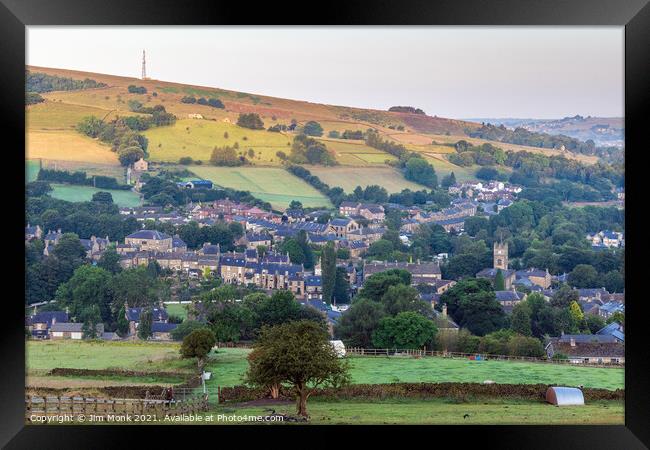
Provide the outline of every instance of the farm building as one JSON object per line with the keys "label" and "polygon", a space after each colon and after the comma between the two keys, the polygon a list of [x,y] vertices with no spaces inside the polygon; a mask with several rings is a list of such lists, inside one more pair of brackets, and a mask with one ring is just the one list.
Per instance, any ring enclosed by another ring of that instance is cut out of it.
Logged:
{"label": "farm building", "polygon": [[174,323],[154,322],[151,327],[152,333],[152,338],[155,340],[170,340],[172,339],[170,334],[178,325]]}
{"label": "farm building", "polygon": [[146,161],[142,158],[139,159],[139,160],[134,163],[133,164],[133,170],[136,171],[140,172],[144,172],[148,170],[148,162]]}
{"label": "farm building", "polygon": [[44,312],[36,313],[30,316],[27,320],[27,325],[32,337],[38,339],[46,339],[50,338],[50,331],[53,324],[60,323],[64,323],[68,321],[68,313],[64,311],[46,311]]}
{"label": "farm building", "polygon": [[202,119],[204,118],[203,115],[199,114],[188,114],[188,118],[193,119]]}
{"label": "farm building", "polygon": [[546,399],[548,403],[559,406],[584,405],[584,397],[582,392],[579,388],[565,387],[552,386],[547,389],[546,395]]}
{"label": "farm building", "polygon": [[187,189],[212,189],[213,185],[212,181],[208,180],[190,180],[192,181],[178,182],[177,184],[179,187]]}
{"label": "farm building", "polygon": [[[57,322],[52,324],[50,331],[51,339],[68,339],[79,340],[84,338],[83,323]],[[104,332],[104,325],[100,323],[96,325],[97,336],[102,336]]]}
{"label": "farm building", "polygon": [[563,335],[559,337],[551,338],[546,346],[547,357],[551,358],[557,354],[565,356],[571,363],[604,364],[622,364],[625,360],[624,344],[620,342],[617,338],[611,335]]}

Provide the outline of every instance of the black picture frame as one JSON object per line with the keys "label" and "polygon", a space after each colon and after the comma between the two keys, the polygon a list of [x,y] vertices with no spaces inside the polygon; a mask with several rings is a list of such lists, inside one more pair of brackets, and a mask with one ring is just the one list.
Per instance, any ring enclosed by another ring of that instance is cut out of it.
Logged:
{"label": "black picture frame", "polygon": [[[496,446],[503,448],[645,448],[650,445],[650,396],[645,329],[647,310],[641,272],[646,267],[642,264],[643,186],[641,157],[648,128],[645,123],[650,115],[650,6],[647,0],[502,0],[377,1],[349,0],[316,4],[296,2],[267,3],[149,0],[0,0],[0,108],[4,133],[14,139],[5,141],[4,164],[12,164],[4,183],[9,183],[5,205],[16,210],[4,216],[11,233],[5,234],[7,255],[23,255],[20,236],[23,225],[19,219],[24,213],[24,197],[17,185],[24,186],[24,158],[19,149],[25,145],[24,109],[25,25],[257,25],[275,23],[285,25],[605,25],[625,26],[626,203],[640,207],[626,207],[626,291],[627,301],[626,321],[625,426],[506,426],[459,428],[453,426],[425,427],[344,427],[366,439],[384,439],[390,436],[417,445],[444,445],[443,435],[453,441],[445,445]],[[175,437],[198,446],[201,441],[197,434],[205,434],[205,445],[219,445],[226,435],[238,434],[243,440],[251,427],[214,427],[174,426],[24,426],[24,309],[19,299],[21,286],[15,288],[16,295],[8,294],[16,279],[24,279],[24,267],[16,256],[10,263],[6,274],[2,329],[2,359],[3,379],[0,402],[3,419],[0,423],[0,444],[9,448],[112,448],[143,436],[151,446],[158,442],[171,443]],[[332,445],[339,445],[340,431],[325,427],[258,427],[249,435],[275,434],[280,446],[315,442],[305,433],[320,434]],[[278,435],[289,431],[293,443]]]}

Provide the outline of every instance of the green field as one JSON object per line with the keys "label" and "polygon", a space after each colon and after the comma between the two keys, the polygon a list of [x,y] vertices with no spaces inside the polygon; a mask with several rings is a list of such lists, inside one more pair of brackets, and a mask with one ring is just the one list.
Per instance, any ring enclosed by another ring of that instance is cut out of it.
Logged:
{"label": "green field", "polygon": [[29,374],[41,374],[55,368],[100,369],[126,369],[142,371],[160,371],[195,370],[196,362],[192,359],[181,359],[179,353],[180,343],[174,343],[112,342],[85,342],[65,340],[55,341],[28,341],[26,348],[26,366]]}
{"label": "green field", "polygon": [[[353,384],[377,384],[403,382],[474,382],[481,383],[487,379],[503,384],[556,384],[574,386],[581,385],[594,388],[616,389],[624,387],[624,369],[616,368],[581,367],[544,363],[534,363],[503,361],[471,361],[463,359],[456,359],[429,357],[420,359],[392,357],[350,357],[350,371]],[[216,386],[231,386],[241,384],[241,378],[247,367],[246,356],[249,350],[241,349],[220,349],[211,363],[214,378],[208,382]]]}
{"label": "green field", "polygon": [[28,182],[35,181],[37,178],[38,174],[40,170],[39,163],[39,161],[35,160],[27,160],[26,163],[26,181]]}
{"label": "green field", "polygon": [[177,316],[182,318],[183,319],[187,318],[187,311],[186,306],[188,305],[176,303],[166,303],[165,306],[166,311],[167,310],[168,314]]}
{"label": "green field", "polygon": [[[587,404],[583,406],[557,407],[543,402],[509,400],[501,401],[497,399],[468,403],[458,403],[445,399],[417,400],[327,401],[314,398],[308,401],[308,410],[311,424],[354,424],[456,424],[465,425],[488,424],[620,424],[624,424],[624,403],[615,401],[600,401]],[[237,424],[222,417],[233,415],[243,416],[267,416],[271,409],[284,414],[295,415],[295,404],[287,403],[259,406],[245,406],[219,405],[210,412],[214,414],[213,424]]]}
{"label": "green field", "polygon": [[129,190],[117,190],[101,189],[88,186],[67,185],[59,184],[51,184],[53,190],[50,194],[52,197],[72,202],[90,201],[94,193],[102,191],[111,193],[115,204],[124,207],[132,207],[140,205],[140,199],[139,195]]}
{"label": "green field", "polygon": [[256,197],[271,203],[274,208],[285,209],[292,200],[298,200],[306,207],[332,207],[330,200],[314,188],[299,178],[280,168],[264,167],[239,167],[191,166],[190,170],[200,177],[211,180],[216,185],[241,190],[246,190]]}
{"label": "green field", "polygon": [[332,167],[310,166],[308,168],[313,175],[317,175],[320,179],[331,187],[340,187],[350,194],[357,186],[379,185],[385,188],[389,193],[398,192],[404,189],[418,190],[427,189],[423,186],[406,180],[398,170],[393,168],[384,166],[368,167]]}
{"label": "green field", "polygon": [[[276,155],[277,151],[281,150],[288,154],[290,150],[291,139],[280,133],[269,132],[265,130],[252,130],[240,127],[234,124],[220,121],[189,119],[178,120],[173,126],[153,128],[142,133],[149,139],[148,149],[151,161],[172,162],[178,162],[179,158],[189,156],[196,160],[208,162],[215,146],[233,145],[238,142],[240,152],[248,158],[255,164],[270,165],[279,165],[280,161]],[[248,155],[248,151],[251,147],[255,152],[255,156],[251,159]],[[224,138],[224,133],[228,133],[228,138]]]}

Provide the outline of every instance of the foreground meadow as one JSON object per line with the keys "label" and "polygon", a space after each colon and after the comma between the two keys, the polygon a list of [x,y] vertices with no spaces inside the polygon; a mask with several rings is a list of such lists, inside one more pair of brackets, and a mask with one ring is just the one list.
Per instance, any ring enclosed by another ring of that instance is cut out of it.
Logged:
{"label": "foreground meadow", "polygon": [[[501,384],[549,384],[575,386],[581,385],[591,388],[602,388],[611,390],[624,388],[624,369],[618,368],[580,367],[548,363],[537,363],[506,361],[472,361],[465,359],[458,359],[427,357],[418,359],[402,357],[349,357],[351,380],[353,384],[405,383],[420,382],[468,382],[481,383],[488,379]],[[211,386],[230,386],[239,385],[248,366],[246,359],[249,349],[218,349],[208,366],[213,372],[213,379],[208,382]]]}

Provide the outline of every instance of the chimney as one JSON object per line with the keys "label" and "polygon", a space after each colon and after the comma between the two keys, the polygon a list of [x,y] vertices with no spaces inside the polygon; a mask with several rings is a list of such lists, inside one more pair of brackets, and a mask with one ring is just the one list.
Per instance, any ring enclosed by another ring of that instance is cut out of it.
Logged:
{"label": "chimney", "polygon": [[575,347],[576,345],[575,338],[571,338],[570,341],[570,345],[571,347]]}

